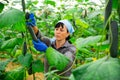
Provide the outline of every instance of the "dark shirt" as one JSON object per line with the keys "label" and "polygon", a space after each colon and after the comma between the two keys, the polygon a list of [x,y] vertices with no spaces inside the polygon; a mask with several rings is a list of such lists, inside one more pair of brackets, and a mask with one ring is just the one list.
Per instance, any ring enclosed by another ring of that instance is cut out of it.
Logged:
{"label": "dark shirt", "polygon": [[[53,41],[52,44],[49,38],[45,38],[45,37],[41,36],[40,31],[37,36],[38,38],[40,38],[43,42],[46,43],[46,45],[51,46],[56,50],[59,51],[62,54],[69,58],[70,60],[69,64],[66,67],[63,71],[58,72],[58,74],[61,74],[63,72],[66,71],[67,69],[68,71],[62,74],[62,76],[70,76],[71,73],[71,69],[69,69],[72,65],[75,58],[76,49],[75,46],[72,45],[72,44],[69,43],[67,40],[63,46],[57,49],[55,44],[55,41]],[[48,72],[49,66],[47,59],[45,58],[44,66],[45,65],[45,72]],[[64,80],[64,79],[61,79],[61,80]],[[69,69],[69,70],[68,69]]]}

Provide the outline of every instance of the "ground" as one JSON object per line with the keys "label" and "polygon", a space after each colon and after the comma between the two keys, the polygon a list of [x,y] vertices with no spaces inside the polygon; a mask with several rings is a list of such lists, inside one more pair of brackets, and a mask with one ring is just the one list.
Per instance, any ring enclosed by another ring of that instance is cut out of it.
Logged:
{"label": "ground", "polygon": [[[11,62],[10,61],[6,68],[6,71],[9,71],[16,68],[20,66],[21,65]],[[35,77],[36,79],[35,80],[40,80],[44,80],[44,74],[42,73],[35,73]],[[34,80],[33,78],[33,75],[27,75],[26,80]],[[5,59],[0,59],[0,60],[4,61],[2,60],[7,60]]]}

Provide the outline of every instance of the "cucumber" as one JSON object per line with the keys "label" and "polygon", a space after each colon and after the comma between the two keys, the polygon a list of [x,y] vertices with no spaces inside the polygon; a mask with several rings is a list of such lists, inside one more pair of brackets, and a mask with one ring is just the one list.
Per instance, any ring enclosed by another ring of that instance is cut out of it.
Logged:
{"label": "cucumber", "polygon": [[110,32],[111,30],[110,34],[111,32],[111,36],[109,37],[111,37],[111,41],[110,52],[111,57],[116,58],[118,54],[118,25],[116,21],[111,21]]}
{"label": "cucumber", "polygon": [[29,75],[33,74],[32,67],[32,63],[31,63],[28,69],[28,73]]}
{"label": "cucumber", "polygon": [[23,44],[23,48],[22,53],[25,57],[25,55],[27,51],[27,47],[26,40]]}
{"label": "cucumber", "polygon": [[[105,21],[104,22],[106,30],[109,31],[109,23],[108,25],[109,21],[108,21],[112,11],[112,0],[106,0],[105,15]],[[107,32],[106,37],[107,40],[109,38],[109,34]]]}
{"label": "cucumber", "polygon": [[25,0],[22,0],[22,4],[23,12],[25,12]]}
{"label": "cucumber", "polygon": [[105,14],[105,25],[107,21],[111,14],[112,10],[112,0],[106,0],[107,5],[106,3]]}
{"label": "cucumber", "polygon": [[32,26],[29,26],[27,27],[33,40],[37,42],[38,42],[38,40],[32,28]]}
{"label": "cucumber", "polygon": [[28,20],[29,19],[29,15],[28,11],[25,15],[25,19]]}

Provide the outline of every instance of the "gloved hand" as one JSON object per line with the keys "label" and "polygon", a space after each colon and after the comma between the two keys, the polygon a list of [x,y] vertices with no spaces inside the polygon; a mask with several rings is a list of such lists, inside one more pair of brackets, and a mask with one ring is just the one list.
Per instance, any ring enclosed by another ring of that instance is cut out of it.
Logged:
{"label": "gloved hand", "polygon": [[38,42],[36,42],[33,40],[34,47],[36,50],[45,52],[47,49],[48,48],[47,45],[38,39]]}
{"label": "gloved hand", "polygon": [[33,13],[30,13],[29,16],[29,18],[27,22],[26,23],[27,26],[32,26],[32,27],[36,26],[36,20]]}

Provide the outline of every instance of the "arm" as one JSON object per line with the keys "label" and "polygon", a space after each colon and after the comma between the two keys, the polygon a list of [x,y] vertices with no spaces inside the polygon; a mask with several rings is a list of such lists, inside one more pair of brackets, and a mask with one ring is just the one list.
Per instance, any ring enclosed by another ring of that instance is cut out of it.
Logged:
{"label": "arm", "polygon": [[34,31],[34,32],[36,35],[38,39],[41,39],[39,40],[43,42],[48,46],[52,45],[51,44],[50,39],[42,35],[40,31],[36,25],[36,20],[33,13],[31,13],[26,16],[27,20],[26,24],[30,26],[31,26]]}
{"label": "arm", "polygon": [[42,35],[41,31],[35,26],[33,27],[32,27],[38,39],[39,39],[43,42],[48,46],[52,45],[51,44],[51,42],[49,38]]}
{"label": "arm", "polygon": [[72,46],[70,47],[69,48],[64,54],[65,56],[69,58],[71,62],[73,62],[75,58],[76,48],[77,47]]}
{"label": "arm", "polygon": [[70,59],[70,60],[68,64],[64,70],[60,72],[60,75],[69,76],[71,74],[71,70],[75,60],[75,57],[76,49],[73,45],[72,48],[71,46],[67,52],[66,51],[64,55]]}

